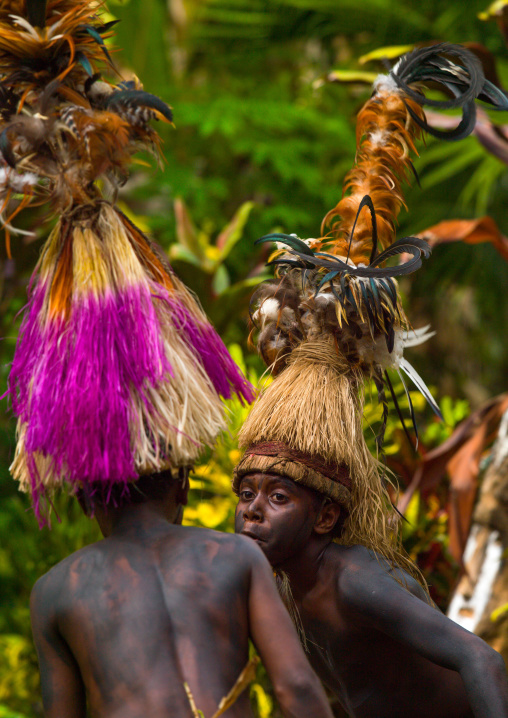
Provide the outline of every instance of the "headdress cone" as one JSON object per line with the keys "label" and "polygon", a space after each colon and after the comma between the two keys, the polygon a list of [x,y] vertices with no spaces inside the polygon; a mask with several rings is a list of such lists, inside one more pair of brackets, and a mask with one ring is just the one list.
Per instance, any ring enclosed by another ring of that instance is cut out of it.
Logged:
{"label": "headdress cone", "polygon": [[362,425],[362,413],[361,372],[354,369],[339,351],[332,337],[324,337],[318,340],[303,342],[292,351],[285,367],[266,388],[254,405],[239,434],[240,447],[245,449],[245,454],[235,470],[233,486],[237,492],[242,477],[251,472],[263,472],[287,476],[340,504],[349,516],[343,540],[347,543],[364,542],[376,549],[382,543],[390,544],[389,530],[384,521],[387,496],[382,472],[377,461],[370,452],[365,442]]}

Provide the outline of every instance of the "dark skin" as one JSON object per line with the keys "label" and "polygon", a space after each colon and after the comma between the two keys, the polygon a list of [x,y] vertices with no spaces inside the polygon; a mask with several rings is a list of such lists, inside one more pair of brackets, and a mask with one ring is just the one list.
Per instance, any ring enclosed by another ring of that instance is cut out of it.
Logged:
{"label": "dark skin", "polygon": [[286,477],[253,472],[243,477],[239,489],[239,501],[236,513],[236,531],[252,538],[261,548],[274,568],[287,574],[309,645],[309,660],[322,681],[337,697],[351,718],[508,718],[508,686],[503,658],[479,638],[451,621],[430,604],[422,587],[401,569],[392,569],[386,561],[362,546],[343,546],[332,542],[332,530],[340,516],[340,507]]}
{"label": "dark skin", "polygon": [[[193,715],[183,685],[187,681],[198,709],[208,718],[214,714],[221,699],[230,691],[248,660],[248,642],[251,637],[270,676],[284,716],[291,718],[333,718],[321,685],[308,664],[290,620],[278,596],[271,569],[261,551],[247,538],[179,525],[188,488],[177,484],[165,498],[94,513],[105,539],[80,550],[63,561],[37,582],[31,596],[32,627],[39,658],[44,709],[46,718],[85,718],[87,707],[92,718],[189,718]],[[225,714],[225,718],[243,718],[251,714],[247,690]]]}

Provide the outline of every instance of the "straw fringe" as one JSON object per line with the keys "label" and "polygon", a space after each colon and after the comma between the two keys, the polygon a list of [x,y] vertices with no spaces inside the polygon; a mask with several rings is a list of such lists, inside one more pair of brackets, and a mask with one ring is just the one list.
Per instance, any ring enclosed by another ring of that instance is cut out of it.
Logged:
{"label": "straw fringe", "polygon": [[294,349],[287,361],[287,366],[265,390],[260,400],[255,403],[239,435],[241,448],[264,441],[279,441],[308,454],[321,456],[342,463],[350,469],[352,477],[356,472],[355,447],[362,437],[361,412],[361,403],[357,387],[360,378],[335,348],[333,337],[313,342],[305,342]]}
{"label": "straw fringe", "polygon": [[310,652],[306,635],[301,617],[297,607],[292,593],[290,580],[287,574],[283,571],[276,571],[275,574],[276,583],[279,594],[286,608],[295,627],[302,646],[306,652]]}

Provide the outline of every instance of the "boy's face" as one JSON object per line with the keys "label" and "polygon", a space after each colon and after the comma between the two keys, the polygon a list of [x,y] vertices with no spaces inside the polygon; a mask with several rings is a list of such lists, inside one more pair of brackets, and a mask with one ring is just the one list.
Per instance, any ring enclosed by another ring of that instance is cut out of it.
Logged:
{"label": "boy's face", "polygon": [[273,566],[279,565],[300,551],[310,538],[319,509],[314,492],[297,484],[291,479],[277,475],[261,473],[250,473],[243,477],[239,486],[239,501],[236,509],[235,532],[254,538]]}

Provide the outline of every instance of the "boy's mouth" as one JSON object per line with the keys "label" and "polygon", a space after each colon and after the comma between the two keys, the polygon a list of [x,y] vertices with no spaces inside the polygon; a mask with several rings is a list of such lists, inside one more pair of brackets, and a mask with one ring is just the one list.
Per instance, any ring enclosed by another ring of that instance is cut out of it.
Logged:
{"label": "boy's mouth", "polygon": [[243,529],[240,533],[243,535],[247,536],[255,541],[264,542],[267,540],[262,538],[257,534],[258,533],[249,530]]}

